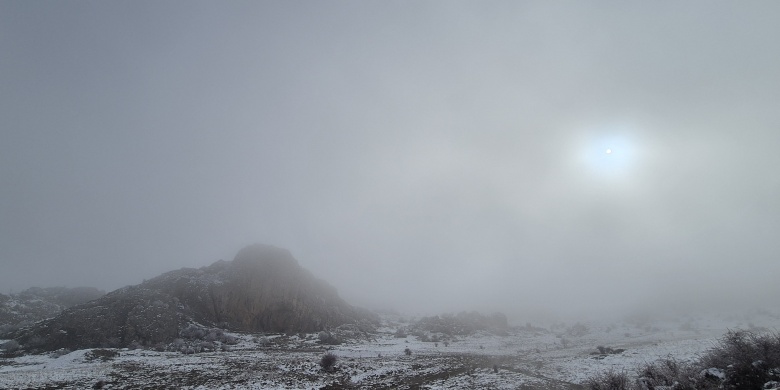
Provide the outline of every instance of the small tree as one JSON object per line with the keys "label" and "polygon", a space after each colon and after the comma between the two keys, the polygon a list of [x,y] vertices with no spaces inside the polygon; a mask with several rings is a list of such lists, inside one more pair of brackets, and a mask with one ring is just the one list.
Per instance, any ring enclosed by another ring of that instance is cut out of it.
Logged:
{"label": "small tree", "polygon": [[413,353],[412,352],[407,346],[404,351],[405,355],[409,356]]}

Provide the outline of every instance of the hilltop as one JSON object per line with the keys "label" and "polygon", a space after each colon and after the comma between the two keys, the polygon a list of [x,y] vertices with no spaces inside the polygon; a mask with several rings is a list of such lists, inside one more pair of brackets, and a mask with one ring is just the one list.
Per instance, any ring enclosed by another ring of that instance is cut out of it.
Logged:
{"label": "hilltop", "polygon": [[360,329],[370,329],[377,319],[373,314],[350,305],[340,298],[335,288],[300,266],[287,250],[265,245],[254,245],[241,249],[232,261],[217,261],[209,266],[196,269],[186,268],[166,273],[137,285],[125,287],[107,294],[96,300],[68,308],[55,317],[9,334],[26,350],[53,350],[61,348],[75,349],[101,347],[121,347],[131,345],[152,346],[171,342],[180,336],[183,330],[191,327],[214,328],[243,332],[312,332],[328,330],[346,324],[354,324]]}

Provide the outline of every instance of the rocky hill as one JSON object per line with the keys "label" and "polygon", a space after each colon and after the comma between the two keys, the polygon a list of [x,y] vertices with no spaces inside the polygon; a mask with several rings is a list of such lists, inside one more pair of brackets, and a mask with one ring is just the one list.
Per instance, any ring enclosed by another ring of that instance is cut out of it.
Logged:
{"label": "rocky hill", "polygon": [[74,349],[106,346],[149,345],[172,341],[191,323],[237,331],[256,332],[310,332],[326,330],[345,324],[356,324],[363,327],[371,327],[378,320],[371,313],[351,306],[341,299],[334,288],[302,268],[287,250],[265,245],[253,245],[241,250],[232,261],[219,261],[209,266],[197,269],[187,268],[166,273],[138,285],[126,287],[110,293],[97,300],[68,309],[58,316],[11,334],[26,350],[49,350],[64,348]]}
{"label": "rocky hill", "polygon": [[55,316],[67,308],[99,298],[106,293],[95,288],[86,287],[70,288],[63,287],[43,288],[33,287],[19,293],[6,295],[0,293],[0,333],[8,332],[31,324],[38,321]]}
{"label": "rocky hill", "polygon": [[456,336],[470,335],[481,331],[490,333],[501,336],[507,335],[509,327],[506,316],[502,313],[494,313],[488,316],[477,312],[461,312],[457,314],[446,314],[438,316],[424,317],[409,326],[409,332],[419,337],[423,337],[427,335]]}

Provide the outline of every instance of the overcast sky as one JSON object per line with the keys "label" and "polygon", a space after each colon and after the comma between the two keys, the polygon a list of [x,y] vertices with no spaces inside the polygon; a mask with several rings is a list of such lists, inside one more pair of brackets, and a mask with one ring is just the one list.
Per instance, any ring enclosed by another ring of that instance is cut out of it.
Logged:
{"label": "overcast sky", "polygon": [[360,305],[435,312],[480,308],[510,312],[624,310],[655,302],[753,304],[780,296],[780,27],[780,2],[660,1],[357,2],[11,1],[0,1],[0,286],[3,294],[33,286],[92,286],[110,290],[183,267],[198,267],[233,257],[242,246],[260,242],[289,249],[302,266],[334,285],[349,302]]}

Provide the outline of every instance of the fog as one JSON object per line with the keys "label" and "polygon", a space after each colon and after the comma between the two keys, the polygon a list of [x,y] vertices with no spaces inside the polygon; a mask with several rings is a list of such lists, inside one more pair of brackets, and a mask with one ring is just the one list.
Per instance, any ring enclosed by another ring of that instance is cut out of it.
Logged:
{"label": "fog", "polygon": [[183,267],[201,267],[219,259],[231,259],[245,244],[264,243],[289,249],[302,266],[334,285],[348,302],[362,306],[425,313],[478,309],[504,311],[512,317],[628,312],[645,308],[745,308],[778,303],[780,265],[780,109],[780,23],[780,2],[442,2],[180,2],[2,1],[0,9],[0,293],[36,286],[94,286],[108,291]]}

